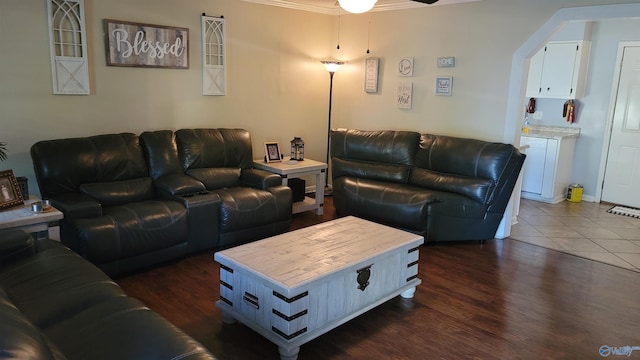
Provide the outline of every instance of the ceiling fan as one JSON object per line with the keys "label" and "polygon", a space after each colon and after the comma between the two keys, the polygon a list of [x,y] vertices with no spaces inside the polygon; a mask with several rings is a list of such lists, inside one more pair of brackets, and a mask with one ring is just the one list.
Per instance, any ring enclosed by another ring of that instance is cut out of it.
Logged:
{"label": "ceiling fan", "polygon": [[[338,5],[346,11],[352,13],[363,13],[368,11],[372,9],[378,0],[338,0]],[[426,4],[433,4],[439,0],[410,0],[413,1],[418,2]]]}

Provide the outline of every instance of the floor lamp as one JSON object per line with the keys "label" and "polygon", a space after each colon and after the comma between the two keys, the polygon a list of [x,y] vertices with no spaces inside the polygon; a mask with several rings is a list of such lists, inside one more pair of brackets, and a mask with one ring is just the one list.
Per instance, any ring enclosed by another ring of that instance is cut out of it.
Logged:
{"label": "floor lamp", "polygon": [[331,123],[332,101],[332,97],[333,79],[335,72],[339,70],[340,66],[345,62],[343,62],[332,60],[326,60],[322,62],[330,75],[329,103],[328,116],[327,144],[326,155],[326,162],[328,167],[325,173],[325,195],[332,195],[332,187],[330,187],[328,181],[330,154],[330,141]]}

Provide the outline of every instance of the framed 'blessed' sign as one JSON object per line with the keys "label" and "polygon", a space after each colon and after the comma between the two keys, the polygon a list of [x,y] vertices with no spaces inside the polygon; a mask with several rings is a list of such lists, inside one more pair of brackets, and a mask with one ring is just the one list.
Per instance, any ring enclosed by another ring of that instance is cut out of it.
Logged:
{"label": "framed 'blessed' sign", "polygon": [[188,41],[189,32],[188,28],[184,28],[154,25],[120,21],[116,20],[104,19],[103,23],[104,27],[107,65],[112,66],[145,67],[162,68],[189,69],[188,48]]}

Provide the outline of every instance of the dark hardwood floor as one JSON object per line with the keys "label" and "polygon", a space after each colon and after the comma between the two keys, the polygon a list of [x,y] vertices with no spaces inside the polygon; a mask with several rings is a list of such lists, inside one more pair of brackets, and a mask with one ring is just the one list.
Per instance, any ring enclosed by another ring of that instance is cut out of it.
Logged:
{"label": "dark hardwood floor", "polygon": [[[599,353],[601,346],[640,346],[640,273],[627,270],[509,239],[488,241],[482,245],[476,242],[430,245],[421,247],[419,268],[421,283],[412,301],[397,297],[302,346],[298,358],[303,359],[602,359]],[[194,256],[159,267],[116,279],[128,294],[139,299],[199,341],[221,359],[279,359],[278,351],[275,345],[241,324],[227,325],[222,323],[221,314],[214,304],[218,298],[219,268],[212,260],[212,252]],[[310,212],[294,215],[293,229],[336,218],[331,198],[327,197],[324,217]],[[635,351],[630,358],[640,358],[640,351]]]}

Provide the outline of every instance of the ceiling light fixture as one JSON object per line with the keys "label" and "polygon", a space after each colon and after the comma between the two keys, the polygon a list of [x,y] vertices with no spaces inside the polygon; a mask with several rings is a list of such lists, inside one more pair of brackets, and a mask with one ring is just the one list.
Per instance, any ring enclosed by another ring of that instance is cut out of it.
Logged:
{"label": "ceiling light fixture", "polygon": [[352,13],[357,13],[355,14],[367,12],[373,8],[377,1],[378,0],[338,0],[339,5],[346,11]]}

